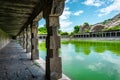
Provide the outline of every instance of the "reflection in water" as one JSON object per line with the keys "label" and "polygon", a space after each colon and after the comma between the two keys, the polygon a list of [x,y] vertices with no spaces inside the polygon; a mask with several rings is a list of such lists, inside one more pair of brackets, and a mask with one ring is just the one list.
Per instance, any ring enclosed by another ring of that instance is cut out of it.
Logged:
{"label": "reflection in water", "polygon": [[117,43],[113,42],[88,42],[78,41],[80,42],[76,41],[72,42],[74,41],[70,42],[63,42],[63,44],[67,44],[65,43],[69,44],[73,44],[75,47],[75,52],[78,53],[82,51],[83,52],[87,55],[89,55],[89,54],[92,48],[95,52],[99,53],[102,53],[107,50],[111,51],[116,54],[119,55],[120,55],[120,49],[119,51],[120,42],[115,42]]}
{"label": "reflection in water", "polygon": [[[120,49],[119,51],[120,42],[92,42],[74,41],[70,41],[68,42],[63,42],[61,46],[60,53],[61,53],[60,55],[62,58],[63,72],[67,75],[73,80],[120,80],[120,55]],[[39,43],[40,55],[41,57],[45,59],[46,52],[45,43],[41,43],[40,45]]]}

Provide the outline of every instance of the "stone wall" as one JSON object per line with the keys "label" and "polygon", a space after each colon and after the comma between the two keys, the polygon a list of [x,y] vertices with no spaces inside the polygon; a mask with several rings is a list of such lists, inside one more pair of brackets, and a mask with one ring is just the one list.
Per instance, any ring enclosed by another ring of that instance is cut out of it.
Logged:
{"label": "stone wall", "polygon": [[97,38],[72,38],[69,40],[78,40],[91,41],[89,40],[94,41],[94,40],[97,41],[120,41],[120,37],[116,37],[115,39],[115,37],[111,38],[109,37],[103,38],[97,37],[99,38],[95,37]]}
{"label": "stone wall", "polygon": [[0,28],[0,49],[1,49],[5,46],[10,42],[10,38],[9,35],[2,30]]}

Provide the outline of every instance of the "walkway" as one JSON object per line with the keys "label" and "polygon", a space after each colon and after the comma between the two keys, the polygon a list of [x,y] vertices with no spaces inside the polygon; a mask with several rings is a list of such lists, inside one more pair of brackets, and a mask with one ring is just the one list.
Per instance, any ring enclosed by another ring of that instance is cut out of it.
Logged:
{"label": "walkway", "polygon": [[30,60],[30,57],[28,53],[25,53],[20,45],[15,42],[17,41],[11,41],[9,44],[0,51],[0,80],[45,80],[44,77],[45,73],[43,69],[35,64],[34,62]]}

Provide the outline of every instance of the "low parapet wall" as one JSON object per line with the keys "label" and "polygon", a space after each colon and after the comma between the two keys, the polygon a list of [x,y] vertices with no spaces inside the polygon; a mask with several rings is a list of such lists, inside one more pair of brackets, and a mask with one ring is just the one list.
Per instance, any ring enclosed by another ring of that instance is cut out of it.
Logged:
{"label": "low parapet wall", "polygon": [[99,38],[72,38],[68,40],[93,40],[106,41],[120,41],[120,37],[111,37],[113,38],[109,37],[103,38],[97,37]]}
{"label": "low parapet wall", "polygon": [[5,46],[10,42],[10,36],[2,30],[0,28],[0,49],[1,49]]}

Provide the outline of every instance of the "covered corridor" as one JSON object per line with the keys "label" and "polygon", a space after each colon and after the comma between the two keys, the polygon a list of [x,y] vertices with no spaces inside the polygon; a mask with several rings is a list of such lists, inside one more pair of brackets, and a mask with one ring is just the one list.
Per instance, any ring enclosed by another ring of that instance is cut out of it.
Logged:
{"label": "covered corridor", "polygon": [[[62,78],[62,66],[61,59],[59,56],[58,51],[60,47],[60,37],[58,33],[59,23],[59,16],[63,14],[65,0],[0,0],[0,64],[1,70],[0,75],[0,79],[6,80],[21,80],[22,77],[25,80],[30,80],[35,79],[42,80],[44,74],[44,78],[50,80],[57,80]],[[31,62],[39,59],[38,42],[38,38],[37,34],[38,28],[38,21],[42,18],[44,18],[46,21],[47,32],[46,43],[47,52],[46,59],[45,71],[43,73],[42,69],[41,69],[34,65],[34,64],[35,63]],[[27,53],[31,53],[28,58],[27,55]],[[35,72],[35,76],[34,74],[34,70],[38,72]],[[24,48],[24,50],[26,51],[22,52]],[[33,73],[32,72],[31,70],[33,70]],[[19,42],[19,46],[18,44]]]}
{"label": "covered corridor", "polygon": [[30,60],[30,55],[24,51],[20,45],[19,44],[18,45],[16,41],[12,41],[2,49],[0,51],[0,80],[45,80],[45,73],[43,69],[35,64],[36,63]]}

